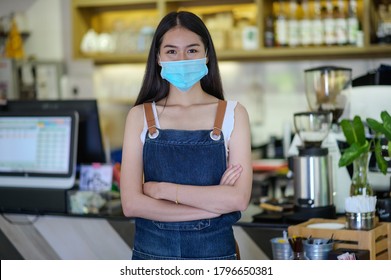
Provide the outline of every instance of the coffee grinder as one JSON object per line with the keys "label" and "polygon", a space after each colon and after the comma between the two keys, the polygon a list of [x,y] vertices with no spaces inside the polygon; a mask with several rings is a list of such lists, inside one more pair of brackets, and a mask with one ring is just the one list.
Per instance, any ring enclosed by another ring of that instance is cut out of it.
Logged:
{"label": "coffee grinder", "polygon": [[347,108],[348,102],[348,98],[350,93],[352,77],[352,69],[334,66],[323,66],[305,70],[305,88],[307,101],[311,111],[330,111],[333,115],[333,128],[335,131],[339,119]]}
{"label": "coffee grinder", "polygon": [[322,111],[332,112],[333,116],[331,129],[327,136],[322,143],[323,147],[328,148],[332,163],[332,170],[333,200],[337,213],[345,213],[345,199],[349,196],[349,192],[351,180],[349,173],[346,167],[340,168],[338,162],[341,156],[340,147],[339,143],[344,143],[346,140],[338,124],[338,120],[343,116],[348,116],[350,109],[350,99],[352,83],[352,69],[343,67],[333,66],[323,66],[305,70],[305,88],[307,101],[311,111],[324,112]]}
{"label": "coffee grinder", "polygon": [[329,133],[332,121],[332,113],[328,111],[316,112],[311,111],[309,112],[294,113],[294,126],[297,134],[302,143],[297,147],[299,153],[292,157],[294,192],[294,205],[295,213],[291,218],[299,221],[317,217],[328,218],[335,218],[336,212],[333,203],[333,187],[332,160],[327,148],[322,147],[322,143]]}
{"label": "coffee grinder", "polygon": [[296,211],[293,218],[304,220],[314,217],[325,218],[334,217],[335,213],[344,213],[344,200],[349,194],[350,178],[347,168],[338,168],[338,162],[341,155],[338,144],[338,140],[345,141],[344,136],[338,125],[338,121],[341,116],[348,112],[349,98],[352,80],[351,75],[352,69],[333,66],[323,66],[305,70],[305,90],[307,102],[309,106],[309,112],[300,113],[296,114],[294,119],[296,132],[288,152],[288,157],[295,187],[295,207]]}

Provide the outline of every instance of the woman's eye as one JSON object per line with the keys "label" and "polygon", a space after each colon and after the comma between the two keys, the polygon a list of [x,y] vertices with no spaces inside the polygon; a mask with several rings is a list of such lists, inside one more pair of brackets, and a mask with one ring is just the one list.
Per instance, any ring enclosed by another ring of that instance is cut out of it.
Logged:
{"label": "woman's eye", "polygon": [[192,53],[193,54],[198,52],[199,51],[195,49],[192,49],[188,50],[188,53]]}
{"label": "woman's eye", "polygon": [[174,50],[169,50],[165,53],[170,54],[174,54],[177,52]]}

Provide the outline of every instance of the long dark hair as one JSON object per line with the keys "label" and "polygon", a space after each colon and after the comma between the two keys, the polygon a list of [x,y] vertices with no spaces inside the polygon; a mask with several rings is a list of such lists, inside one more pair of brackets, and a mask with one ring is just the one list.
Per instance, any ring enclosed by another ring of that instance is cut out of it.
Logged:
{"label": "long dark hair", "polygon": [[159,52],[163,37],[166,32],[177,26],[183,27],[195,33],[200,36],[207,51],[208,63],[208,74],[200,80],[201,86],[204,91],[211,95],[223,100],[224,98],[222,84],[217,61],[216,53],[209,31],[201,19],[196,15],[190,12],[184,11],[180,11],[178,12],[171,12],[164,17],[159,24],[154,34],[149,53],[145,72],[141,89],[137,98],[135,105],[141,104],[145,102],[158,101],[166,97],[169,92],[169,83],[160,77],[161,67],[157,62]]}

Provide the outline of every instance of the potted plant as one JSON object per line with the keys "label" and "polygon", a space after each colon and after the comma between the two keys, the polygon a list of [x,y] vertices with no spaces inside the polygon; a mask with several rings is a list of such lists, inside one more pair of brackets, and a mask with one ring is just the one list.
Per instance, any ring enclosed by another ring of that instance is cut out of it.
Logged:
{"label": "potted plant", "polygon": [[[373,151],[375,154],[376,162],[381,173],[386,174],[388,165],[387,161],[384,157],[391,157],[391,115],[386,111],[382,111],[380,115],[382,122],[380,122],[372,118],[367,118],[366,122],[369,128],[373,131],[373,135],[368,139],[365,134],[365,129],[364,124],[360,116],[355,116],[353,120],[347,119],[343,119],[340,123],[343,132],[349,147],[342,151],[341,157],[339,161],[339,167],[347,166],[353,163],[353,174],[350,195],[356,195],[363,194],[372,195],[373,193],[367,179],[368,163],[369,156]],[[386,138],[388,148],[386,152],[383,152],[382,143]]]}

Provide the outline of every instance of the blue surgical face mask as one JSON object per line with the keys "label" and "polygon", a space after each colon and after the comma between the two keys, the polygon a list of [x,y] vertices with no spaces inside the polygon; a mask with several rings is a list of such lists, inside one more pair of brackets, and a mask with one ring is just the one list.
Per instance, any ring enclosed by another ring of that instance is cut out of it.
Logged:
{"label": "blue surgical face mask", "polygon": [[160,61],[161,67],[162,67],[161,74],[161,78],[165,79],[182,92],[186,92],[205,76],[209,72],[206,63],[206,57],[201,59],[188,60],[172,61]]}

